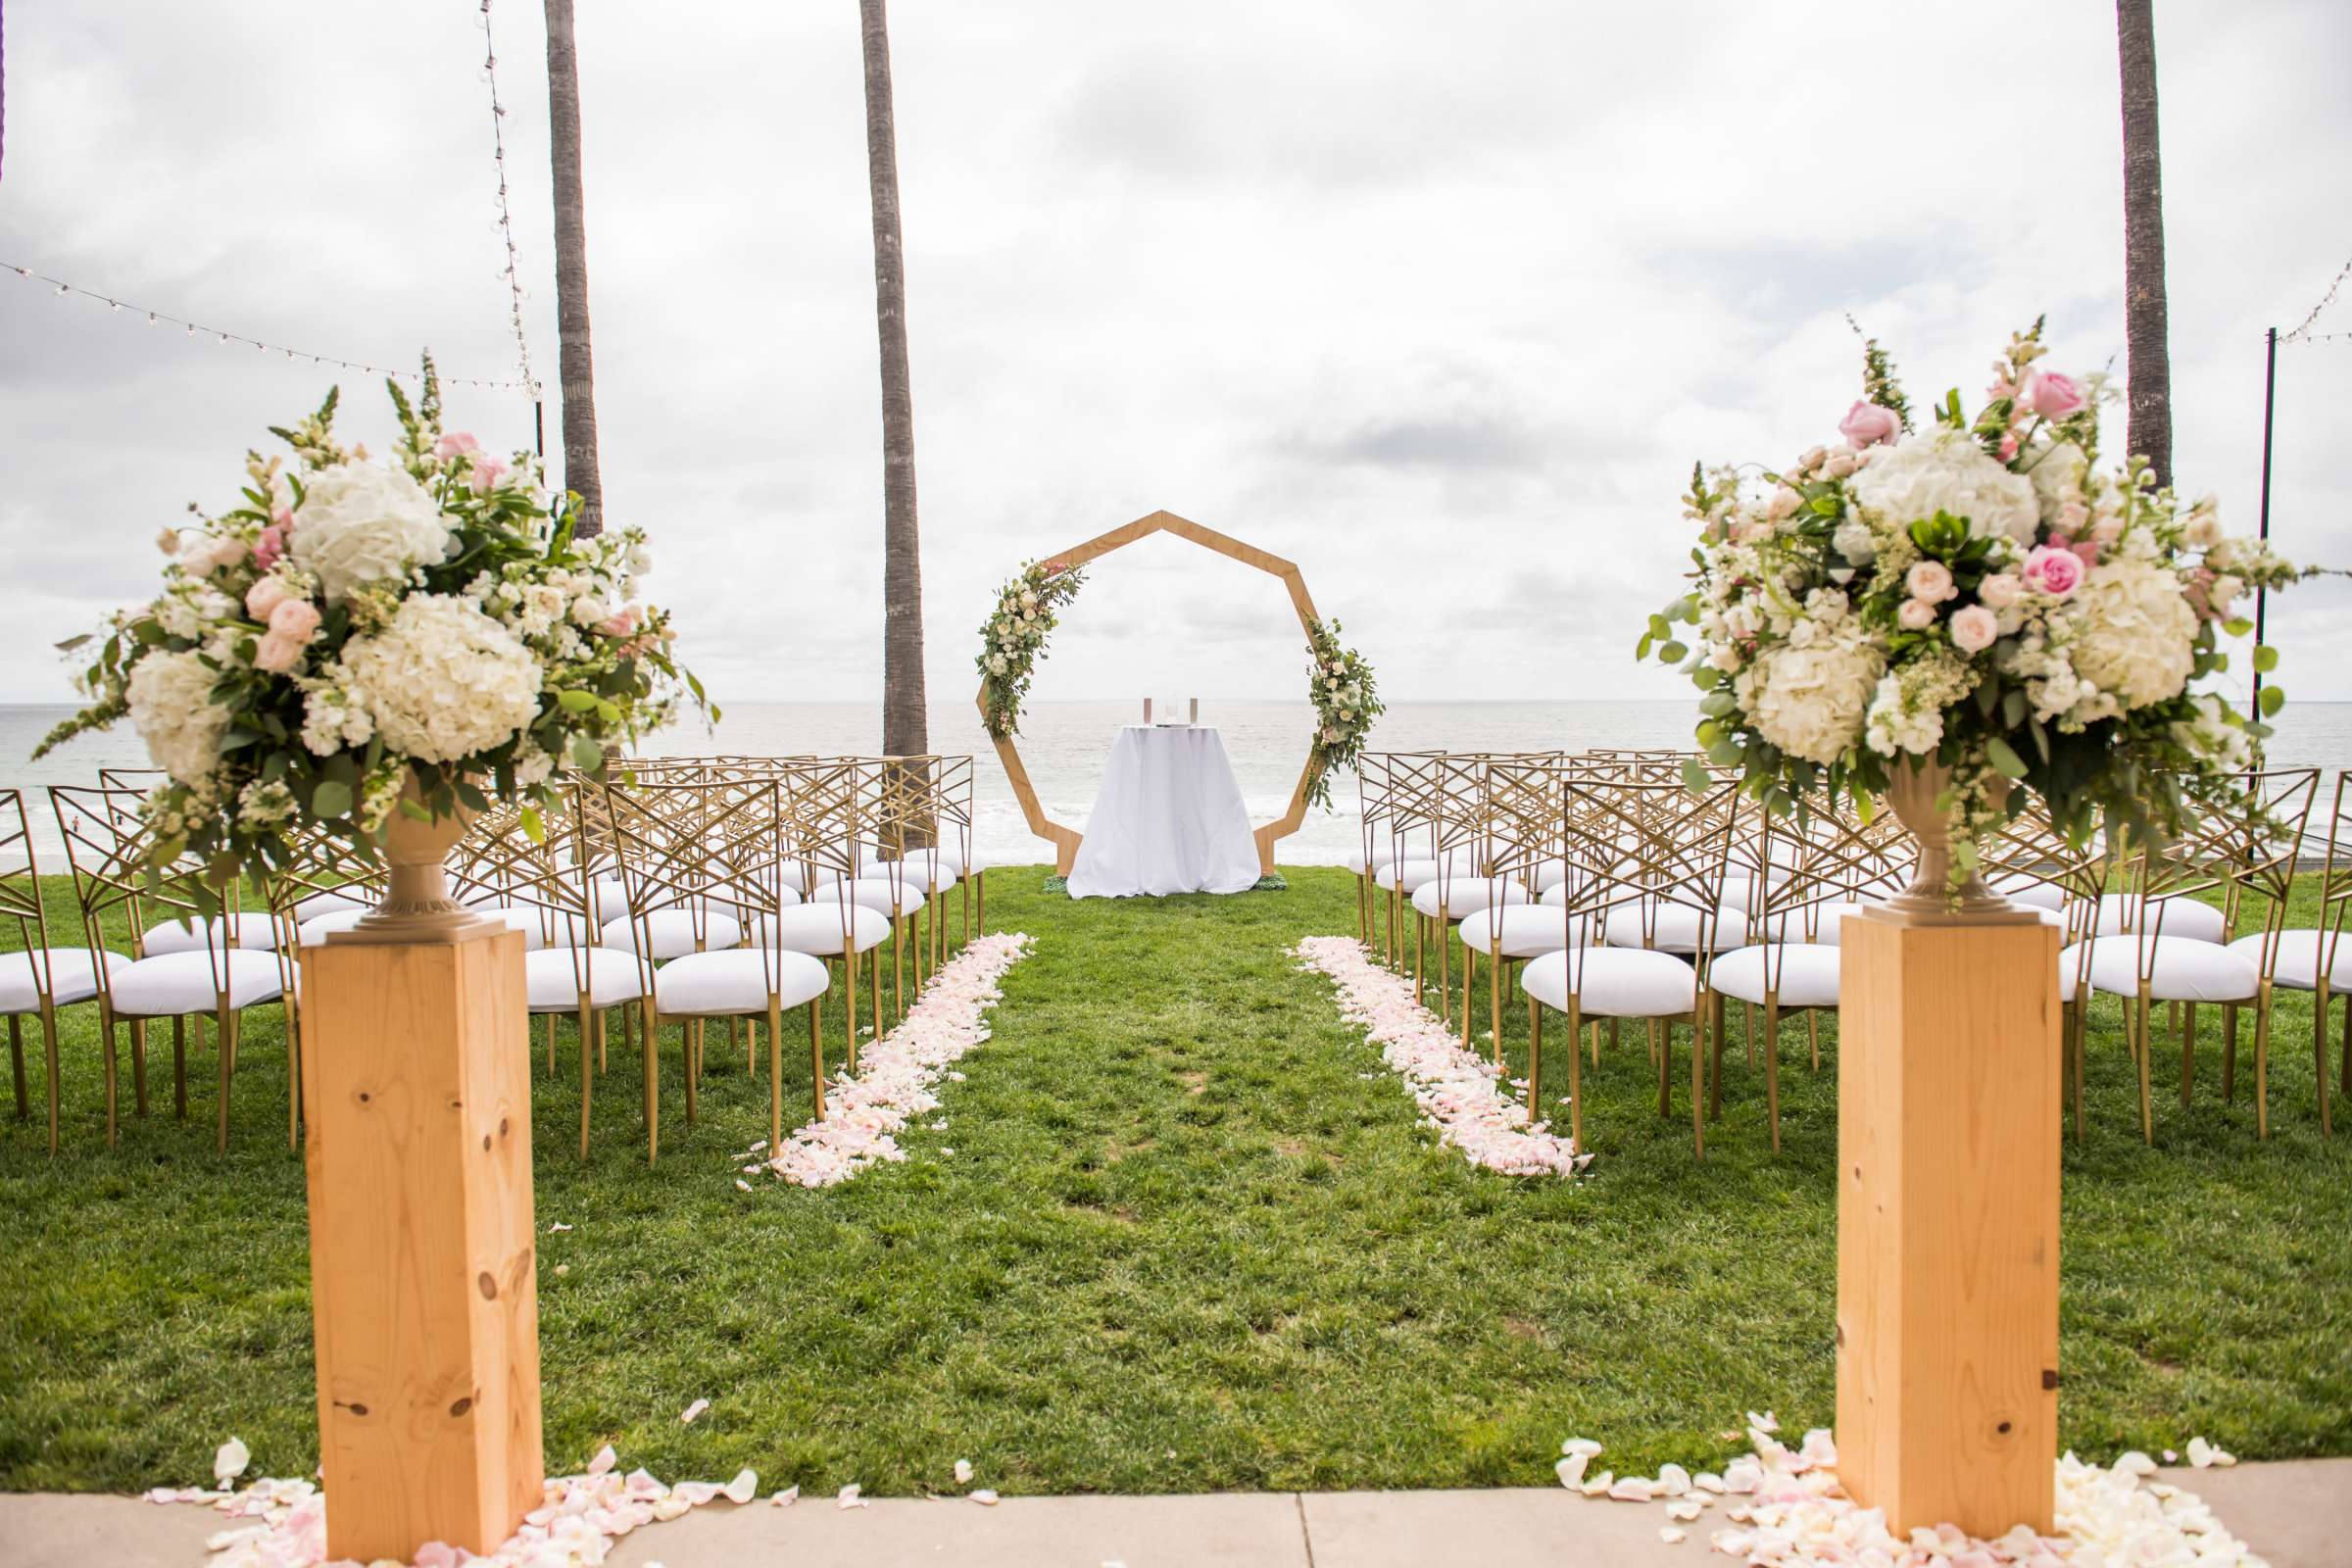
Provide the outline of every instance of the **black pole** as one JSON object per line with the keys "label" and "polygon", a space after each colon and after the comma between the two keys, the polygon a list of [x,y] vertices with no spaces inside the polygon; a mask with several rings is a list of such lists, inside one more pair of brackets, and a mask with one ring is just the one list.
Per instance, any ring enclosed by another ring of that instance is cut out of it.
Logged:
{"label": "black pole", "polygon": [[[2258,536],[2266,545],[2270,537],[2270,513],[2275,393],[2276,352],[2278,344],[2278,332],[2275,326],[2267,330],[2266,383]],[[2255,624],[2255,645],[2258,650],[2263,646],[2268,593],[2258,586]],[[2259,718],[2259,701],[2262,688],[2262,671],[2257,663],[2253,676],[2253,695],[2255,703],[2255,716]]]}
{"label": "black pole", "polygon": [[542,401],[534,399],[535,453],[543,462],[545,454],[544,429],[544,410]]}

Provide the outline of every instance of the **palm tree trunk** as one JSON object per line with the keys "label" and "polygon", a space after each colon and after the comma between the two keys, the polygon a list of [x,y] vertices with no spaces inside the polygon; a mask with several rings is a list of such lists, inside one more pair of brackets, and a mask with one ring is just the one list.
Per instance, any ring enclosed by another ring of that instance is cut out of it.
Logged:
{"label": "palm tree trunk", "polygon": [[928,751],[920,570],[911,400],[891,76],[885,0],[859,0],[861,26],[883,418],[885,531],[883,752],[893,757]]}
{"label": "palm tree trunk", "polygon": [[574,40],[572,0],[545,0],[561,363],[562,429],[564,485],[581,500],[574,533],[590,537],[602,531],[602,502],[588,300],[578,75]]}
{"label": "palm tree trunk", "polygon": [[2129,451],[2146,455],[2159,485],[2171,483],[2172,428],[2169,393],[2169,358],[2156,55],[2151,0],[2117,0],[2123,118],[2127,312]]}

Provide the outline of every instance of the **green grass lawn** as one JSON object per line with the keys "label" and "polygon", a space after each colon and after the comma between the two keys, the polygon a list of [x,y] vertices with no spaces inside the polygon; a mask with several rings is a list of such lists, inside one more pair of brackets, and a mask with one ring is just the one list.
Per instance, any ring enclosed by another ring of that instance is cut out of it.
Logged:
{"label": "green grass lawn", "polygon": [[[1835,1036],[1813,1075],[1800,1022],[1786,1039],[1783,1154],[1769,1153],[1761,1082],[1736,1039],[1706,1163],[1692,1161],[1684,1071],[1667,1120],[1637,1030],[1587,1080],[1591,1176],[1575,1186],[1488,1175],[1438,1150],[1402,1091],[1286,951],[1298,937],[1352,929],[1353,881],[1335,869],[1289,868],[1287,892],[1082,905],[1043,892],[1043,867],[992,873],[989,924],[1036,936],[961,1083],[945,1085],[947,1130],[911,1132],[908,1157],[829,1192],[734,1188],[738,1152],[765,1132],[766,1092],[714,1041],[694,1127],[687,1127],[675,1038],[666,1054],[662,1163],[645,1166],[634,1063],[618,1056],[598,1088],[594,1159],[576,1160],[576,1055],[567,1044],[536,1105],[538,1220],[576,1227],[543,1239],[541,1313],[549,1462],[572,1469],[605,1441],[664,1478],[758,1468],[764,1484],[904,1494],[947,1486],[959,1455],[1005,1493],[1544,1484],[1562,1437],[1601,1437],[1618,1470],[1726,1454],[1741,1410],[1774,1405],[1788,1428],[1829,1424],[1833,1406]],[[0,1125],[0,1488],[124,1490],[208,1479],[214,1446],[241,1435],[266,1474],[309,1475],[316,1456],[302,1163],[287,1148],[285,1057],[274,1012],[255,1013],[237,1067],[231,1152],[214,1153],[210,1048],[192,1063],[191,1119],[171,1116],[168,1033],[151,1062],[156,1108],[104,1148],[94,1023],[86,1006],[69,1014],[66,1148],[52,1161],[36,1119]],[[2101,1004],[2092,1040],[2089,1140],[2066,1151],[2062,1437],[2088,1454],[2180,1446],[2199,1432],[2250,1458],[2352,1451],[2352,1130],[2319,1138],[2305,1001],[2286,999],[2275,1033],[2271,1140],[2257,1144],[2248,1100],[2219,1100],[2219,1019],[2208,1017],[2196,1105],[2182,1112],[2160,1049],[2156,1148],[2142,1147],[2114,1003]],[[788,1110],[806,1105],[806,1066],[786,1086]],[[711,1409],[690,1428],[676,1418],[698,1396]]]}

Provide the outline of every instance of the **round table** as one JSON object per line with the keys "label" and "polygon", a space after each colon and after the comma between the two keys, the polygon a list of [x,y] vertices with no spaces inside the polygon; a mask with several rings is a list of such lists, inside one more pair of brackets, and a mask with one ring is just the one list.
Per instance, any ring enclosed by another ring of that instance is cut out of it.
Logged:
{"label": "round table", "polygon": [[1208,725],[1123,725],[1114,739],[1101,788],[1066,884],[1071,898],[1243,892],[1254,886],[1260,875],[1258,854],[1241,792],[1217,729]]}

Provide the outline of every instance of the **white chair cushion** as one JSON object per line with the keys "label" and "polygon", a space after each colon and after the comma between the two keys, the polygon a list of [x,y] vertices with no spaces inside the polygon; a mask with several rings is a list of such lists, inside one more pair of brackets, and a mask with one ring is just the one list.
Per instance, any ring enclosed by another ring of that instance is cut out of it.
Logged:
{"label": "white chair cushion", "polygon": [[[1628,904],[1609,910],[1605,940],[1613,947],[1637,949],[1646,947],[1665,954],[1687,954],[1696,952],[1700,939],[1701,911],[1691,906],[1664,904],[1657,908],[1650,942],[1643,942],[1642,911],[1637,905]],[[1713,933],[1713,950],[1719,953],[1747,945],[1751,934],[1744,913],[1737,906],[1726,906],[1719,909]]]}
{"label": "white chair cushion", "polygon": [[527,953],[524,957],[528,1009],[533,1012],[569,1012],[577,1010],[583,969],[589,984],[589,1004],[601,1008],[635,999],[643,995],[643,985],[635,957],[622,952],[607,950],[600,956],[593,949],[576,956],[567,949],[550,949]]}
{"label": "white chair cushion", "polygon": [[367,911],[363,909],[347,909],[324,912],[305,919],[298,930],[298,947],[311,948],[322,946],[328,934],[350,929]]}
{"label": "white chair cushion", "polygon": [[[844,950],[845,927],[844,912],[836,903],[810,904],[781,910],[771,929],[767,917],[755,917],[749,942],[754,948],[763,941],[786,951],[822,956],[839,956]],[[853,951],[863,953],[879,945],[891,935],[891,916],[861,904],[852,903],[848,907],[847,934]]]}
{"label": "white chair cushion", "polygon": [[[2316,991],[2320,957],[2331,933],[2309,928],[2297,928],[2280,931],[2273,980],[2278,987],[2302,991]],[[2328,972],[2329,991],[2352,990],[2352,939],[2337,941]],[[2262,937],[2258,932],[2230,943],[2228,948],[2260,964]]]}
{"label": "white chair cushion", "polygon": [[[2219,945],[2226,931],[2222,910],[2185,896],[2147,902],[2140,916],[2140,926],[2158,931],[2163,938],[2181,938]],[[2132,902],[2123,896],[2110,894],[2100,897],[2095,936],[2110,936],[2126,931],[2124,921],[2132,914]]]}
{"label": "white chair cushion", "polygon": [[1347,862],[1349,870],[1361,877],[1369,869],[1375,869],[1393,863],[1396,858],[1396,842],[1387,835],[1375,835],[1368,855],[1364,849],[1359,848],[1351,852]]}
{"label": "white chair cushion", "polygon": [[1527,890],[1518,882],[1508,878],[1468,877],[1457,875],[1425,883],[1412,893],[1412,906],[1423,915],[1434,916],[1439,913],[1441,893],[1445,899],[1448,915],[1458,919],[1471,910],[1483,911],[1494,905],[1520,905],[1528,902]]}
{"label": "white chair cushion", "polygon": [[[81,948],[50,948],[45,965],[36,966],[31,956],[23,952],[0,955],[0,1015],[38,1011],[40,1002],[39,971],[45,970],[54,1005],[64,1005],[94,998],[98,989],[91,951]],[[131,962],[129,956],[109,951],[103,954],[110,976]]]}
{"label": "white chair cushion", "polygon": [[822,960],[802,953],[736,950],[694,954],[676,959],[657,973],[655,1000],[659,1012],[673,1016],[764,1013],[772,978],[780,1006],[796,1006],[825,993],[830,976]]}
{"label": "white chair cushion", "polygon": [[908,849],[901,856],[883,856],[868,865],[866,875],[887,874],[888,868],[897,863],[905,863],[908,868],[906,875],[916,875],[918,867],[929,867],[938,883],[944,886],[961,877],[966,869],[965,858],[959,849],[952,845],[942,845],[937,847]]}
{"label": "white chair cushion", "polygon": [[1767,981],[1776,978],[1779,1003],[1784,1007],[1835,1007],[1839,1000],[1839,950],[1834,945],[1799,944],[1748,946],[1718,956],[1709,967],[1710,988],[1734,999],[1759,1004],[1765,1001]]}
{"label": "white chair cushion", "polygon": [[864,869],[864,878],[888,883],[901,882],[932,892],[942,891],[956,885],[962,873],[952,858],[932,858],[927,852],[911,852],[906,861],[885,860],[869,863]]}
{"label": "white chair cushion", "polygon": [[[1695,976],[1690,966],[1667,953],[1595,947],[1582,950],[1580,1010],[1588,1016],[1655,1017],[1690,1012],[1695,1004]],[[1533,958],[1522,971],[1521,986],[1528,995],[1559,1011],[1567,1008],[1568,953],[1556,952]]]}
{"label": "white chair cushion", "polygon": [[1500,927],[1501,953],[1504,957],[1528,957],[1561,950],[1573,941],[1580,943],[1590,941],[1590,923],[1583,915],[1575,918],[1573,930],[1562,913],[1534,905],[1515,905],[1497,909],[1478,908],[1462,917],[1459,928],[1463,942],[1477,952],[1494,954],[1495,926]]}
{"label": "white chair cushion", "polygon": [[918,881],[903,878],[895,881],[870,874],[851,881],[828,883],[811,896],[811,904],[835,908],[837,899],[845,896],[858,905],[890,917],[919,908],[927,902],[927,892]]}
{"label": "white chair cushion", "polygon": [[293,907],[291,914],[297,925],[328,914],[364,911],[374,906],[373,899],[329,892],[311,895],[301,900]]}
{"label": "white chair cushion", "polygon": [[[2134,997],[2138,991],[2143,951],[2149,974],[2149,995],[2153,1000],[2169,1002],[2244,1002],[2253,1000],[2259,988],[2259,966],[2253,957],[2207,941],[2167,935],[2148,940],[2132,934],[2097,937],[2090,942],[2087,975],[2092,991]],[[2074,970],[2082,955],[2080,943],[2061,956],[2061,975]]]}
{"label": "white chair cushion", "polygon": [[1536,885],[1540,893],[1547,894],[1553,890],[1571,885],[1576,879],[1571,876],[1571,868],[1565,860],[1554,859],[1541,862],[1537,868]]}
{"label": "white chair cushion", "polygon": [[1401,889],[1408,894],[1415,892],[1424,885],[1436,880],[1439,874],[1439,866],[1435,859],[1408,859],[1379,868],[1375,876],[1376,885],[1385,890]]}
{"label": "white chair cushion", "polygon": [[[2051,910],[2061,910],[2065,903],[2065,892],[2055,885],[2019,874],[1987,878],[1987,886],[2009,902],[2018,905]],[[2170,922],[2168,918],[2167,927],[2169,934]]]}
{"label": "white chair cushion", "polygon": [[[640,928],[644,930],[649,950],[645,956],[657,961],[674,959],[697,952],[698,923],[691,912],[682,908],[652,911],[641,920],[625,917],[607,923],[601,934],[601,946],[633,953],[638,951]],[[700,922],[703,951],[717,952],[737,947],[743,931],[735,917],[713,910]]]}
{"label": "white chair cushion", "polygon": [[177,953],[143,959],[110,971],[109,988],[114,1012],[123,1016],[164,1016],[214,1011],[217,1005],[215,963],[220,963],[225,971],[226,993],[231,1006],[241,1007],[275,999],[282,991],[279,961],[273,954],[242,950],[214,956],[201,951]]}
{"label": "white chair cushion", "polygon": [[[209,944],[225,945],[222,917],[217,916],[201,922],[185,919],[153,925],[144,932],[140,951],[150,957],[189,952],[203,953]],[[276,949],[276,924],[267,912],[248,910],[238,917],[237,947],[265,953]]]}
{"label": "white chair cushion", "polygon": [[[1815,912],[1810,940],[1813,944],[1834,947],[1841,944],[1843,923],[1846,916],[1859,914],[1871,906],[1863,902],[1838,901],[1821,905]],[[1800,922],[1790,930],[1801,932],[1802,926]]]}

